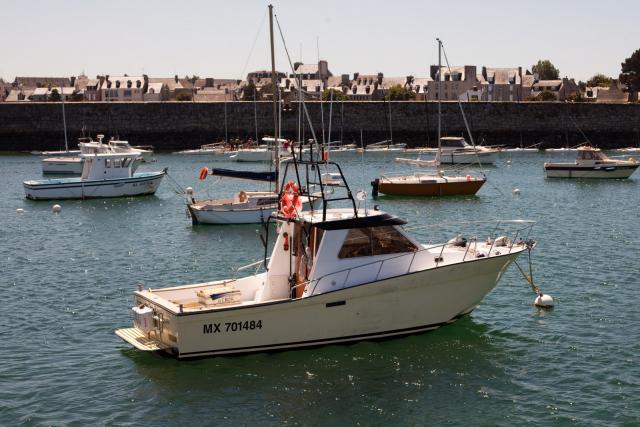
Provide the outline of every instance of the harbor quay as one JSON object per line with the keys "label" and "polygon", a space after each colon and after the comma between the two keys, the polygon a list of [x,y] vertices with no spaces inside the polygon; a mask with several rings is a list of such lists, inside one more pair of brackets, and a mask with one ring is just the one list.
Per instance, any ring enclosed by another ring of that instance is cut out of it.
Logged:
{"label": "harbor quay", "polygon": [[[232,139],[260,138],[273,133],[273,110],[271,101],[237,101],[233,102],[102,102],[64,103],[68,138],[73,141],[84,132],[89,135],[103,134],[127,139],[135,144],[149,144],[160,150],[172,150],[198,147],[203,144]],[[523,146],[540,143],[541,148],[555,148],[579,145],[587,140],[602,149],[640,145],[640,104],[567,103],[549,102],[480,102],[465,102],[464,108],[469,127],[476,142],[488,145]],[[314,102],[304,101],[317,139],[368,144],[384,140],[406,143],[408,147],[435,146],[437,142],[437,103],[429,101],[384,101]],[[62,104],[53,102],[0,103],[0,151],[21,151],[58,149],[64,141]],[[455,136],[466,135],[465,126],[458,102],[442,102],[443,135]],[[298,139],[299,105],[296,101],[282,104],[281,120],[283,138]],[[314,137],[310,125],[304,124],[302,138],[307,139]]]}

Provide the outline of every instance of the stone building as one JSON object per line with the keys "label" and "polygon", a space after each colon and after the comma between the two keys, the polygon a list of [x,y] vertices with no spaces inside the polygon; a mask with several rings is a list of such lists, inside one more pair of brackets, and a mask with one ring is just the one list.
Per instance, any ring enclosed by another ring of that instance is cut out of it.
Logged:
{"label": "stone building", "polygon": [[2,79],[0,79],[0,102],[4,102],[12,89],[12,85],[11,84],[6,82]]}
{"label": "stone building", "polygon": [[465,93],[475,87],[479,87],[481,83],[476,74],[476,66],[469,65],[449,67],[444,66],[439,70],[437,65],[430,66],[430,76],[432,81],[428,82],[427,100],[438,100],[438,78],[442,89],[441,100],[458,100],[461,94]]}
{"label": "stone building", "polygon": [[553,94],[557,101],[566,101],[570,96],[580,92],[580,89],[573,79],[566,78],[555,80],[537,80],[531,87],[531,91],[530,96],[534,97],[545,91]]}
{"label": "stone building", "polygon": [[148,77],[148,84],[163,84],[162,92],[163,90],[162,100],[174,101],[178,99],[192,99],[194,91],[193,84],[186,79],[181,79],[176,75],[172,78],[158,78]]}
{"label": "stone building", "polygon": [[319,80],[326,83],[328,78],[333,76],[328,67],[328,62],[325,60],[321,60],[316,64],[305,64],[298,62],[294,63],[294,73],[290,75],[290,78],[293,78],[305,80]]}
{"label": "stone building", "polygon": [[521,101],[525,98],[522,97],[522,68],[496,68],[482,67],[482,73],[477,77],[480,81],[483,94],[482,99],[488,101]]}
{"label": "stone building", "polygon": [[144,101],[144,95],[147,91],[148,85],[148,78],[146,75],[138,76],[111,76],[107,75],[101,86],[101,96],[103,101],[111,102],[128,101]]}
{"label": "stone building", "polygon": [[73,87],[73,82],[71,78],[63,77],[15,77],[13,84],[14,88],[33,89],[40,87]]}
{"label": "stone building", "polygon": [[601,87],[597,92],[596,103],[626,103],[630,101],[629,93],[624,91],[625,87],[617,80],[613,80],[609,88]]}

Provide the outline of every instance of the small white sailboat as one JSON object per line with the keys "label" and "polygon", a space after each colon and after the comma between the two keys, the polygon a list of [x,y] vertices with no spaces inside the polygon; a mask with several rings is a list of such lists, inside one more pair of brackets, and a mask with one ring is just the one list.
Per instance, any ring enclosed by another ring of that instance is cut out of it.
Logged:
{"label": "small white sailboat", "polygon": [[207,144],[202,145],[199,149],[188,149],[172,153],[178,155],[186,155],[190,156],[195,155],[212,155],[221,156],[229,153],[226,142],[219,142],[215,143]]}
{"label": "small white sailboat", "polygon": [[387,153],[392,152],[403,152],[406,148],[406,143],[394,143],[390,140],[386,140],[367,145],[364,150],[367,154]]}
{"label": "small white sailboat", "polygon": [[35,200],[60,199],[76,199],[114,197],[154,194],[167,171],[134,173],[134,165],[140,156],[140,153],[127,153],[97,152],[93,154],[80,154],[84,161],[81,177],[23,181],[26,197]]}
{"label": "small white sailboat", "polygon": [[82,159],[79,158],[80,150],[69,150],[66,125],[66,117],[63,98],[62,103],[62,109],[64,136],[65,151],[45,151],[40,154],[46,157],[41,161],[42,166],[42,174],[80,174],[82,170]]}

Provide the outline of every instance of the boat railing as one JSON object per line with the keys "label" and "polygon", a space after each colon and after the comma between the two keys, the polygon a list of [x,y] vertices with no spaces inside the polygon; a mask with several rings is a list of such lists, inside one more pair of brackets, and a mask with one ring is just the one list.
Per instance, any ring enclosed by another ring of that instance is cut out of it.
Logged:
{"label": "boat railing", "polygon": [[[233,278],[235,280],[240,272],[255,267],[255,271],[253,273],[254,275],[257,274],[260,269],[263,268],[266,263],[264,259],[260,259],[262,260],[259,260],[243,266],[237,267],[233,269],[234,273]],[[271,258],[267,256],[266,260],[267,262]]]}
{"label": "boat railing", "polygon": [[[402,275],[424,269],[419,267],[414,267],[416,260],[422,261],[433,260],[433,268],[438,268],[445,265],[443,256],[446,248],[458,246],[455,242],[449,241],[445,243],[434,245],[429,244],[422,248],[413,252],[404,253],[352,267],[325,274],[317,279],[310,280],[295,286],[313,286],[310,294],[313,295],[318,285],[326,281],[331,281],[331,287],[335,288],[340,280],[342,283],[340,288],[346,287],[352,275],[364,272],[368,281],[374,282],[379,280]],[[515,245],[528,245],[530,233],[536,221],[520,220],[504,220],[498,222],[493,228],[486,243],[491,242],[489,250],[482,257],[486,257],[509,254],[513,251]],[[465,240],[465,252],[459,263],[466,262],[473,245],[474,259],[478,258],[479,253],[477,249],[479,238],[474,236]],[[501,238],[500,247],[509,248],[507,253],[497,253],[493,250],[497,246],[496,242]],[[510,234],[503,234],[503,225],[523,225],[520,227],[510,230]],[[493,224],[493,222],[481,221],[472,221],[456,224]],[[373,268],[378,269],[373,279],[369,273]],[[392,265],[391,274],[383,273],[387,271],[384,267]],[[424,226],[424,228],[431,228],[437,226]],[[420,262],[416,265],[424,265],[424,262]],[[433,258],[434,253],[439,254]],[[462,236],[460,233],[455,236]],[[439,253],[435,251],[439,248]]]}

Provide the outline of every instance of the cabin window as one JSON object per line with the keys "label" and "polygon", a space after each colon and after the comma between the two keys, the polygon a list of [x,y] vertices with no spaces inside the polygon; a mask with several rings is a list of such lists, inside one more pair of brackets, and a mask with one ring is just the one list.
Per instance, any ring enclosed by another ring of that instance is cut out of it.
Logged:
{"label": "cabin window", "polygon": [[121,160],[119,159],[115,159],[114,158],[113,163],[114,168],[120,168],[121,166]]}
{"label": "cabin window", "polygon": [[105,159],[105,168],[111,168],[111,159]]}
{"label": "cabin window", "polygon": [[356,228],[349,231],[341,249],[338,255],[339,259],[349,258],[390,254],[410,252],[416,251],[417,247],[399,231],[392,226],[382,226],[380,227]]}
{"label": "cabin window", "polygon": [[131,161],[131,159],[127,158],[125,158],[122,162],[122,166],[123,168],[127,168],[129,165]]}

